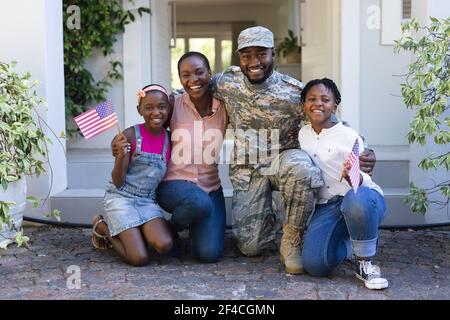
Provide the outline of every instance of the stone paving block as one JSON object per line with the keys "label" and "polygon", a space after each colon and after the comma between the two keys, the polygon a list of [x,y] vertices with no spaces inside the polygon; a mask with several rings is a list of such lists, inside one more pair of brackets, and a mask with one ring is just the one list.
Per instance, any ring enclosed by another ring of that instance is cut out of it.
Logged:
{"label": "stone paving block", "polygon": [[353,292],[348,295],[347,299],[352,300],[385,300],[389,299],[387,290],[380,291],[376,290],[369,290],[365,288],[364,284],[360,284],[356,292]]}
{"label": "stone paving block", "polygon": [[225,281],[238,281],[249,282],[257,280],[259,280],[263,277],[262,276],[261,274],[242,274],[234,275],[236,274],[232,274],[230,275],[225,275]]}
{"label": "stone paving block", "polygon": [[9,292],[11,288],[21,288],[19,287],[28,288],[34,288],[36,287],[34,278],[29,278],[31,279],[21,279],[23,280],[17,279],[3,279],[1,280],[0,291],[0,298],[4,295]]}
{"label": "stone paving block", "polygon": [[277,272],[275,273],[262,273],[262,281],[272,282],[279,283],[283,283],[287,282],[287,275],[283,272]]}
{"label": "stone paving block", "polygon": [[288,283],[283,287],[279,289],[280,299],[289,300],[318,300],[318,295],[319,285],[316,283],[300,282],[302,283]]}
{"label": "stone paving block", "polygon": [[[95,251],[90,244],[90,229],[63,229],[51,227],[34,227],[26,230],[32,241],[29,249],[10,246],[8,252],[0,252],[0,298],[5,299],[225,299],[377,299],[450,299],[450,232],[427,230],[416,231],[380,230],[379,248],[375,263],[379,265],[390,282],[390,288],[382,291],[370,291],[354,277],[353,266],[347,262],[343,264],[329,277],[322,278],[305,275],[285,275],[279,260],[278,246],[280,234],[274,246],[257,257],[244,257],[236,247],[236,242],[231,233],[227,231],[224,257],[218,263],[202,264],[191,257],[186,233],[183,234],[183,254],[178,258],[153,254],[149,265],[139,268],[128,266],[112,250]],[[71,264],[81,268],[81,290],[69,289],[66,282],[70,275],[66,270]]]}
{"label": "stone paving block", "polygon": [[247,265],[241,262],[219,262],[218,265],[217,271],[214,272],[214,274],[219,275],[229,275],[234,274],[232,275],[241,274],[247,274],[251,271],[249,271]]}

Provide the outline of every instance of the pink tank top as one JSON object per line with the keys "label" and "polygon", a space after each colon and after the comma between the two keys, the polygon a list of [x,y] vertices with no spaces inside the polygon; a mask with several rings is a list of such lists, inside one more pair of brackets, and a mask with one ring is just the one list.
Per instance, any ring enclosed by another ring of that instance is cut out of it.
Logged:
{"label": "pink tank top", "polygon": [[[144,123],[139,125],[140,132],[142,139],[142,152],[158,154],[161,154],[163,150],[165,137],[165,130],[163,130],[163,134],[157,136],[153,134],[146,129]],[[169,163],[171,150],[170,145],[169,145],[166,151],[166,165]],[[133,155],[136,149],[136,138],[134,137],[130,156],[130,160]]]}

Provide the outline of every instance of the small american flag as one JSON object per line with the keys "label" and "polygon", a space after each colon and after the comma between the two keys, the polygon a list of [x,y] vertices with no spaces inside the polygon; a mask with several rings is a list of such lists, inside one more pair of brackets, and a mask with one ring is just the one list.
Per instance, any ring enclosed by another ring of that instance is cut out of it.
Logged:
{"label": "small american flag", "polygon": [[358,139],[357,137],[352,150],[352,151],[349,156],[347,162],[350,166],[349,174],[349,178],[352,185],[352,187],[355,193],[357,192],[360,182],[360,176],[359,155],[359,146]]}
{"label": "small american flag", "polygon": [[81,114],[74,118],[75,121],[85,138],[85,139],[89,139],[101,133],[114,126],[118,121],[117,116],[111,101],[108,100],[87,111]]}

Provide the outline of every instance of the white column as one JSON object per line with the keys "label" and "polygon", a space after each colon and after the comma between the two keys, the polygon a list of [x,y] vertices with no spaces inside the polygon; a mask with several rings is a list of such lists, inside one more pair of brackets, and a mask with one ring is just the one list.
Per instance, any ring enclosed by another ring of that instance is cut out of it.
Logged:
{"label": "white column", "polygon": [[402,0],[382,0],[381,5],[381,45],[395,45],[395,41],[401,37],[402,33],[401,29],[402,17]]}
{"label": "white column", "polygon": [[301,25],[300,18],[301,14],[300,9],[300,1],[298,0],[288,0],[288,29],[292,30],[297,37],[298,35],[299,44],[298,42],[299,47],[301,45],[300,40],[301,28],[300,23]]}
{"label": "white column", "polygon": [[359,30],[360,26],[360,0],[341,0],[341,71],[341,93],[345,100],[342,107],[342,118],[349,122],[352,127],[359,132],[359,127],[360,119],[359,115],[360,101],[360,36]]}
{"label": "white column", "polygon": [[[43,0],[17,0],[15,1],[0,1],[0,37],[1,41],[0,52],[1,59],[6,62],[17,61],[17,71],[22,73],[29,71],[33,79],[39,80],[40,84],[35,88],[38,95],[46,101],[48,105],[39,107],[39,113],[42,118],[57,135],[65,131],[65,115],[63,53],[63,35],[62,0],[47,1]],[[65,189],[67,185],[66,160],[65,155],[65,140],[59,141],[44,124],[43,129],[53,143],[48,146],[48,153],[51,167],[47,166],[47,174],[37,179],[28,179],[28,193],[41,198],[45,197],[51,187],[50,194],[55,194]]]}
{"label": "white column", "polygon": [[149,0],[140,0],[133,3],[127,0],[123,0],[123,4],[124,10],[132,10],[135,16],[136,20],[125,27],[125,32],[123,35],[123,65],[124,99],[124,128],[131,126],[142,121],[136,109],[136,92],[145,85],[151,83],[152,79],[151,38],[151,15],[144,13],[141,18],[137,12],[137,8],[142,7],[150,8]]}
{"label": "white column", "polygon": [[166,87],[170,92],[171,80],[171,63],[170,40],[170,34],[171,30],[170,26],[172,17],[170,16],[168,0],[151,0],[152,13],[151,24],[151,46],[152,68],[152,82],[160,84]]}
{"label": "white column", "polygon": [[[152,83],[158,83],[169,89],[171,84],[170,77],[169,22],[169,11],[168,0],[141,0],[137,1],[133,4],[127,0],[123,0],[123,5],[125,10],[133,10],[137,21],[127,25],[123,37],[123,56],[124,78],[124,127],[128,127],[143,121],[136,111],[136,91],[146,85]],[[151,15],[144,13],[141,18],[137,12],[138,7],[146,7],[151,9],[152,13]]]}
{"label": "white column", "polygon": [[449,17],[450,15],[450,2],[446,0],[428,0],[428,16],[430,16],[436,18],[444,19]]}

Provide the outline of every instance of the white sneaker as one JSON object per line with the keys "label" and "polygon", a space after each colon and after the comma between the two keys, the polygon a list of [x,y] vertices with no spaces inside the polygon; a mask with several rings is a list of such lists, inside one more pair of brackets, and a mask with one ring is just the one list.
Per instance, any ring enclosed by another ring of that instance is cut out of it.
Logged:
{"label": "white sneaker", "polygon": [[356,264],[356,272],[355,274],[357,278],[363,281],[368,289],[374,289],[378,290],[388,288],[388,280],[381,277],[380,268],[377,266],[372,264],[370,260],[358,260]]}

